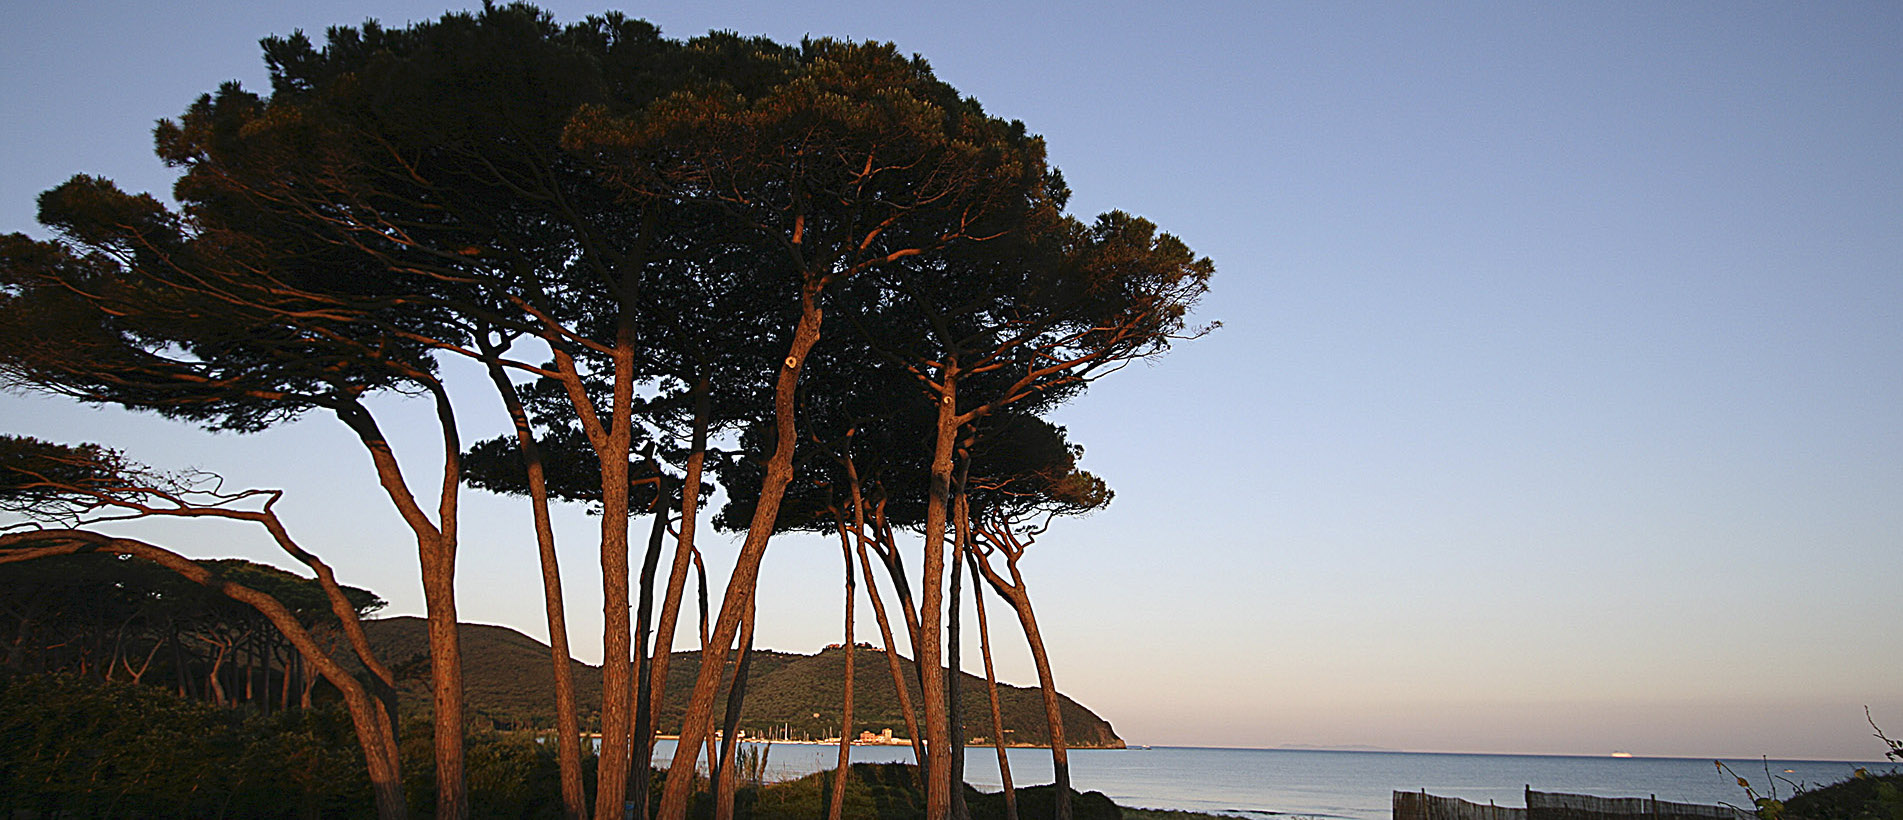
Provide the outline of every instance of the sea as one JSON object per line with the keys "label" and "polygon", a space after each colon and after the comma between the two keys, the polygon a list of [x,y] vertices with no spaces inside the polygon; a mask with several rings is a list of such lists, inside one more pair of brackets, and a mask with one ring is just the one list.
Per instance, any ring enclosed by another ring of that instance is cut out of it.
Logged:
{"label": "sea", "polygon": [[[1524,789],[1614,797],[1648,797],[1677,802],[1750,806],[1735,777],[1746,777],[1760,793],[1787,796],[1800,786],[1829,784],[1850,776],[1859,768],[1888,773],[1895,763],[1758,760],[1725,760],[1733,775],[1721,771],[1710,758],[1602,757],[1171,747],[1116,750],[1080,749],[1069,751],[1073,787],[1079,791],[1100,791],[1122,806],[1217,813],[1264,820],[1294,816],[1331,820],[1388,820],[1394,791],[1416,791],[1509,807],[1525,807]],[[768,780],[790,779],[834,767],[837,746],[778,742],[764,745]],[[1007,753],[1014,783],[1019,786],[1052,782],[1049,750],[1013,747]],[[968,748],[966,780],[983,791],[1001,789],[995,752],[990,746]],[[910,746],[853,746],[853,762],[912,762]],[[657,748],[657,765],[672,756],[672,741],[662,741]]]}

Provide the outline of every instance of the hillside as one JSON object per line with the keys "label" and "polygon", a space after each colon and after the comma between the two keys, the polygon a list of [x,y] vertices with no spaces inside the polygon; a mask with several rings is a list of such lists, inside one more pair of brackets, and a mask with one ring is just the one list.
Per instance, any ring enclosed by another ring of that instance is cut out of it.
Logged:
{"label": "hillside", "polygon": [[[506,627],[463,623],[464,678],[470,714],[503,727],[547,727],[553,724],[553,680],[547,645]],[[755,650],[750,670],[750,683],[739,726],[751,735],[821,738],[838,735],[845,651],[832,647],[814,655]],[[366,622],[365,627],[380,657],[397,672],[405,711],[429,711],[426,626],[420,617],[395,617]],[[855,731],[892,729],[897,737],[905,734],[904,722],[883,651],[862,647],[855,651]],[[1008,737],[1017,745],[1048,745],[1041,695],[1036,689],[1000,684],[1000,708]],[[1059,695],[1069,744],[1077,748],[1119,748],[1124,746],[1108,722],[1070,699]],[[684,711],[686,694],[699,667],[699,652],[675,652],[670,663],[668,693],[659,718],[664,732],[673,734]],[[961,709],[969,737],[975,742],[989,742],[990,724],[983,679],[966,673],[961,694]],[[598,717],[601,690],[599,668],[571,660],[583,724],[590,727]],[[919,697],[910,659],[900,657],[914,701]]]}

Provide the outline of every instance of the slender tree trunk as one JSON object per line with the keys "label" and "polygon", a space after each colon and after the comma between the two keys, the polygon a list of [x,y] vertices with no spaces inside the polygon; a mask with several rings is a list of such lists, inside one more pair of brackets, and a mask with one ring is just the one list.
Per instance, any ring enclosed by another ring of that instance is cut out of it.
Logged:
{"label": "slender tree trunk", "polygon": [[[760,564],[774,527],[785,488],[792,476],[795,444],[795,395],[801,368],[819,336],[822,316],[817,300],[820,292],[817,283],[803,286],[800,315],[786,361],[779,371],[775,391],[776,440],[774,450],[768,461],[753,516],[723,598],[721,610],[712,635],[712,645],[729,645],[738,629],[746,603],[751,600],[758,578]],[[719,663],[704,654],[696,684],[689,701],[680,743],[696,744],[704,737],[721,671]],[[661,816],[667,820],[685,818],[688,782],[681,755],[677,755],[664,790]]]}
{"label": "slender tree trunk", "polygon": [[1059,706],[1060,702],[1045,647],[1027,596],[1020,595],[1014,603],[1032,651],[1044,697],[1046,717],[1048,722],[1057,796],[1057,820],[1071,820],[1070,779],[1064,726]]}
{"label": "slender tree trunk", "polygon": [[436,524],[431,522],[410,491],[389,445],[366,408],[354,403],[337,409],[338,416],[357,433],[371,457],[383,487],[415,535],[418,545],[429,639],[434,713],[433,740],[436,768],[437,816],[446,820],[465,820],[468,810],[464,772],[463,693],[458,626],[454,596],[456,488],[460,485],[459,446],[452,410],[440,385],[432,385],[445,444],[444,480]]}
{"label": "slender tree trunk", "polygon": [[893,674],[893,691],[898,694],[898,707],[906,719],[906,738],[912,741],[912,760],[919,769],[925,769],[925,738],[919,734],[919,714],[912,705],[912,689],[906,688],[906,673],[898,661],[898,643],[894,643],[893,622],[885,614],[885,599],[879,596],[879,580],[872,575],[872,560],[863,534],[858,541],[858,564],[866,577],[866,597],[872,598],[872,615],[879,624],[879,637],[885,641],[885,663]]}
{"label": "slender tree trunk", "polygon": [[962,623],[960,607],[962,595],[963,565],[963,552],[968,534],[968,520],[963,496],[969,463],[961,461],[955,493],[951,501],[954,510],[950,585],[947,610],[947,658],[946,697],[950,744],[947,749],[952,787],[950,811],[954,820],[968,820],[969,812],[964,797],[965,732],[960,708],[962,675]]}
{"label": "slender tree trunk", "polygon": [[720,774],[716,787],[715,820],[732,820],[737,782],[737,752],[739,740],[738,724],[747,686],[755,624],[756,602],[749,601],[742,626],[733,680],[729,689],[723,725]]}
{"label": "slender tree trunk", "polygon": [[243,678],[244,697],[247,703],[255,702],[256,698],[255,694],[256,660],[257,654],[252,647],[255,643],[255,639],[245,641],[246,647],[243,653],[244,662],[241,667]]}
{"label": "slender tree trunk", "polygon": [[557,749],[565,820],[580,820],[588,815],[581,768],[581,744],[570,651],[565,620],[565,607],[542,456],[529,419],[518,393],[494,355],[498,352],[484,344],[486,367],[513,423],[527,478],[543,587],[546,621],[550,637],[550,657],[555,690]]}
{"label": "slender tree trunk", "polygon": [[291,694],[293,687],[293,667],[296,662],[296,654],[286,656],[283,662],[283,672],[281,681],[280,704],[280,711],[291,711]]}
{"label": "slender tree trunk", "polygon": [[174,678],[178,685],[178,690],[181,697],[190,698],[195,698],[195,693],[190,689],[194,677],[190,673],[188,656],[178,637],[178,630],[176,622],[168,622],[168,638],[172,649],[174,668]]}
{"label": "slender tree trunk", "polygon": [[1011,575],[1009,583],[992,569],[987,561],[980,561],[979,565],[993,587],[1013,608],[1018,617],[1031,651],[1042,691],[1051,746],[1055,783],[1057,820],[1072,820],[1067,749],[1059,699],[1044,643],[1041,637],[1022,577],[1016,567],[1016,552],[1007,554],[1007,568]]}
{"label": "slender tree trunk", "polygon": [[[912,596],[894,530],[885,514],[886,500],[882,498],[874,507],[875,514],[872,524],[873,548],[878,554],[894,589],[901,613],[905,620],[906,632],[913,659],[911,682],[922,693],[925,685],[923,667],[919,661],[921,641],[921,620]],[[915,707],[906,686],[901,684],[899,689],[918,768],[915,773],[919,779],[919,787],[923,792],[930,753]],[[875,590],[869,567],[866,571],[869,591]],[[889,632],[885,636],[893,652],[897,651]],[[874,593],[875,602],[882,600]]]}
{"label": "slender tree trunk", "polygon": [[25,603],[23,608],[8,612],[17,617],[13,640],[9,643],[7,653],[3,664],[5,668],[17,671],[24,669],[24,662],[26,655],[26,642],[36,626],[36,618],[41,603],[37,596]]}
{"label": "slender tree trunk", "polygon": [[125,639],[125,631],[130,622],[122,623],[114,632],[107,658],[104,677],[104,681],[111,682],[123,657],[123,647]]}
{"label": "slender tree trunk", "polygon": [[946,365],[940,382],[934,446],[930,472],[930,488],[923,535],[924,554],[919,606],[921,620],[917,662],[920,671],[928,750],[926,815],[929,820],[938,820],[950,816],[953,786],[950,756],[951,731],[946,699],[942,630],[944,622],[943,593],[947,512],[950,497],[954,446],[959,425],[956,419],[957,363],[955,359]]}
{"label": "slender tree trunk", "polygon": [[440,384],[431,383],[444,445],[443,483],[439,498],[437,539],[422,569],[430,636],[434,706],[434,743],[437,760],[437,817],[443,820],[466,820],[469,811],[465,779],[464,696],[460,646],[460,628],[457,614],[454,580],[458,544],[457,517],[461,446],[449,398]]}
{"label": "slender tree trunk", "polygon": [[[312,570],[348,644],[359,661],[371,675],[366,683],[374,697],[380,701],[392,725],[398,725],[397,698],[393,672],[374,654],[362,625],[361,615],[343,592],[331,567],[315,555],[303,549],[292,537],[272,510],[277,500],[274,496],[261,511],[238,512],[231,516],[253,521],[266,528],[276,543],[288,554]],[[309,685],[306,685],[304,707],[308,708]]]}
{"label": "slender tree trunk", "polygon": [[[636,704],[646,712],[637,712],[637,755],[634,775],[639,802],[636,817],[640,820],[647,818],[653,749],[658,731],[656,719],[665,701],[668,669],[689,567],[695,556],[695,540],[699,498],[711,412],[710,381],[704,375],[696,380],[693,392],[695,415],[682,492],[682,518],[667,589],[655,634],[650,668],[643,679],[644,689]],[[676,755],[682,749],[677,742]]]}
{"label": "slender tree trunk", "polygon": [[[710,651],[710,615],[708,579],[700,553],[697,549],[693,555],[693,564],[697,580],[697,588],[699,636],[701,657],[705,659]],[[718,765],[717,748],[710,716],[704,743],[710,787]],[[677,738],[677,756],[680,743]],[[723,652],[723,673],[725,661]],[[696,749],[696,754],[700,753],[701,749]]]}
{"label": "slender tree trunk", "polygon": [[[885,501],[881,500],[875,507],[873,530],[876,536],[875,547],[891,581],[906,625],[909,644],[916,659],[921,643],[921,618],[913,597],[894,530],[885,514]],[[923,685],[922,673],[915,668],[916,683]]]}
{"label": "slender tree trunk", "polygon": [[631,776],[628,799],[636,820],[644,820],[649,812],[648,790],[652,742],[652,712],[649,701],[652,692],[649,671],[655,662],[650,647],[650,631],[654,599],[654,583],[669,518],[667,503],[671,499],[665,478],[656,466],[652,525],[639,579],[635,621],[633,678],[634,682],[634,712],[632,720]]}
{"label": "slender tree trunk", "polygon": [[[300,693],[300,709],[309,710],[313,706],[312,695],[316,684],[321,675],[314,676],[305,668],[307,663],[300,654],[299,663]],[[396,726],[396,721],[389,717],[386,708],[386,719],[389,719],[392,726]]]}
{"label": "slender tree trunk", "polygon": [[1007,747],[999,700],[986,612],[983,599],[984,584],[978,579],[977,559],[973,552],[968,550],[965,557],[972,570],[973,578],[973,600],[980,632],[981,648],[985,668],[988,698],[994,743],[999,767],[1004,808],[1004,820],[1018,820],[1016,797],[1008,760]]}
{"label": "slender tree trunk", "polygon": [[833,777],[827,820],[842,820],[845,791],[849,780],[855,686],[855,655],[854,608],[856,595],[852,543],[842,517],[838,517],[838,529],[844,561],[844,644],[843,700],[836,770]]}
{"label": "slender tree trunk", "polygon": [[225,690],[220,679],[220,671],[228,652],[229,646],[220,642],[217,647],[217,653],[214,657],[207,677],[208,683],[208,688],[212,695],[213,704],[223,707],[228,705]]}
{"label": "slender tree trunk", "polygon": [[154,635],[152,645],[141,664],[136,670],[127,663],[127,672],[131,677],[132,683],[136,685],[141,683],[144,675],[148,672],[158,652],[165,644]]}

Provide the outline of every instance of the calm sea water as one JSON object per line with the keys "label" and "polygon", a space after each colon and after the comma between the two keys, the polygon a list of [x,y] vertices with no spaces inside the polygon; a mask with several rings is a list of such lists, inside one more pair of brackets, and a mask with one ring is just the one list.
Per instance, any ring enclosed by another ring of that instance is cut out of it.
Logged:
{"label": "calm sea water", "polygon": [[[1252,817],[1287,815],[1354,820],[1385,820],[1390,817],[1392,791],[1417,791],[1515,807],[1525,806],[1523,788],[1614,797],[1650,796],[1679,802],[1745,804],[1745,793],[1709,759],[1534,756],[1161,747],[1123,750],[1071,750],[1072,785],[1080,791],[1099,790],[1121,805],[1229,813]],[[837,747],[800,744],[773,744],[768,753],[769,777],[782,780],[833,767]],[[1824,784],[1847,778],[1859,766],[1886,772],[1892,765],[1865,762],[1769,761],[1771,773],[1792,783]],[[1012,778],[1017,785],[1048,783],[1053,778],[1047,749],[1009,749]],[[982,790],[1001,788],[994,750],[975,746],[967,751],[967,780]],[[856,746],[853,751],[854,762],[911,762],[910,747]],[[1725,761],[1764,791],[1766,761]],[[656,757],[672,756],[671,742],[663,741]],[[1780,793],[1789,794],[1790,785],[1779,782]]]}

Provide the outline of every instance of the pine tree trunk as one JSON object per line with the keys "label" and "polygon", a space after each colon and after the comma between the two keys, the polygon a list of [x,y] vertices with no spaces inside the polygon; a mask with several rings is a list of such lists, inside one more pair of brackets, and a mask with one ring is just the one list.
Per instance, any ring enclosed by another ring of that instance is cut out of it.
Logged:
{"label": "pine tree trunk", "polygon": [[998,760],[1004,809],[1004,820],[1018,820],[1016,797],[1009,765],[1004,727],[1002,719],[983,594],[984,585],[978,579],[977,559],[974,553],[968,551],[965,557],[972,570],[973,578],[973,599],[980,632],[981,646],[986,675],[987,690],[994,744]]}
{"label": "pine tree trunk", "polygon": [[637,820],[646,820],[649,810],[648,796],[652,771],[652,755],[658,729],[656,719],[665,700],[667,677],[689,566],[693,559],[699,499],[711,413],[710,382],[703,376],[695,381],[693,392],[695,415],[683,486],[681,523],[667,588],[653,642],[652,660],[637,699],[637,744],[634,770]]}
{"label": "pine tree trunk", "polygon": [[[701,657],[705,660],[710,654],[710,642],[709,593],[704,563],[697,551],[694,555],[694,562],[697,578],[697,588]],[[718,759],[716,739],[713,732],[712,718],[710,714],[706,728],[706,734],[704,742],[710,793],[718,770]],[[723,653],[723,673],[725,662]],[[679,745],[677,740],[677,755]]]}
{"label": "pine tree trunk", "polygon": [[916,712],[898,654],[895,638],[883,600],[879,592],[866,541],[861,535],[858,547],[859,556],[869,598],[873,605],[875,616],[885,647],[885,656],[906,725],[909,740],[914,750],[916,767],[921,770],[927,757],[922,737],[918,730]]}
{"label": "pine tree trunk", "polygon": [[588,815],[581,768],[581,744],[570,651],[565,620],[565,609],[542,456],[520,396],[495,357],[496,352],[485,344],[487,370],[512,420],[526,472],[543,586],[546,621],[550,638],[550,658],[555,690],[557,750],[564,820],[580,820]]}
{"label": "pine tree trunk", "polygon": [[[873,605],[876,621],[880,629],[889,669],[907,729],[908,739],[914,750],[914,775],[921,775],[926,757],[922,736],[919,732],[915,708],[905,681],[891,627],[869,558],[865,501],[862,485],[853,460],[847,458],[845,465],[847,471],[850,500],[854,510],[855,538],[869,598]],[[879,518],[883,518],[883,502],[881,502]],[[916,640],[916,632],[912,632],[909,639]]]}
{"label": "pine tree trunk", "polygon": [[636,820],[643,820],[648,814],[648,789],[652,742],[652,722],[650,670],[657,663],[665,662],[655,658],[650,644],[654,597],[655,578],[669,520],[668,503],[671,499],[665,478],[656,468],[656,493],[649,538],[639,578],[635,620],[633,678],[634,691],[633,695],[634,711],[631,724],[631,757],[628,801]]}
{"label": "pine tree trunk", "polygon": [[952,570],[947,610],[947,667],[946,694],[950,744],[947,749],[952,787],[950,811],[954,820],[968,820],[969,813],[964,797],[965,731],[960,707],[962,674],[961,651],[962,623],[960,605],[962,596],[963,554],[968,534],[968,522],[963,495],[968,462],[961,466],[952,502],[954,511],[951,566]]}
{"label": "pine tree trunk", "polygon": [[734,676],[728,694],[721,738],[722,742],[720,776],[716,787],[715,820],[732,820],[737,782],[737,753],[739,738],[738,723],[746,692],[755,626],[755,602],[750,601],[742,625]]}
{"label": "pine tree trunk", "polygon": [[[800,316],[786,361],[779,371],[775,391],[776,442],[768,462],[755,510],[727,587],[710,644],[720,646],[729,645],[738,630],[743,612],[757,585],[760,564],[774,527],[785,488],[792,477],[795,442],[795,395],[801,367],[820,335],[821,312],[818,306],[818,285],[810,284],[803,287]],[[697,745],[705,736],[721,671],[718,660],[705,655],[687,708],[680,743],[685,746]],[[664,789],[661,816],[667,820],[685,818],[691,762],[683,766],[684,755],[676,755]]]}
{"label": "pine tree trunk", "polygon": [[598,760],[596,820],[619,820],[624,816],[632,745],[632,648],[629,559],[629,460],[632,450],[632,406],[634,386],[635,331],[632,310],[621,311],[613,354],[612,418],[606,426],[606,447],[598,453],[603,506],[599,555],[603,589],[603,652],[601,726],[602,743]]}
{"label": "pine tree trunk", "polygon": [[1012,600],[1031,650],[1042,690],[1049,733],[1054,771],[1057,820],[1071,820],[1072,814],[1070,777],[1064,727],[1060,711],[1060,700],[1054,681],[1046,649],[1028,598],[1019,579],[1019,592]]}
{"label": "pine tree trunk", "polygon": [[855,660],[854,607],[856,594],[851,540],[843,520],[839,520],[839,531],[844,561],[844,643],[843,701],[837,761],[827,815],[828,820],[842,820],[844,797],[850,773],[850,755],[853,730],[853,717],[855,686]]}
{"label": "pine tree trunk", "polygon": [[437,522],[432,523],[409,490],[391,448],[368,411],[360,403],[337,408],[337,415],[356,432],[372,459],[382,486],[416,536],[425,602],[433,699],[433,741],[436,769],[437,797],[436,816],[445,820],[466,820],[468,809],[464,774],[463,691],[459,636],[454,591],[456,536],[455,524],[460,450],[452,409],[440,385],[432,383],[444,445],[443,483]]}
{"label": "pine tree trunk", "polygon": [[923,534],[924,555],[919,605],[920,629],[916,661],[920,672],[927,750],[926,817],[931,820],[950,817],[953,785],[950,755],[950,723],[946,700],[944,660],[941,642],[944,621],[943,592],[947,514],[951,491],[952,459],[958,425],[956,421],[956,363],[954,359],[942,374],[930,475],[930,489]]}

